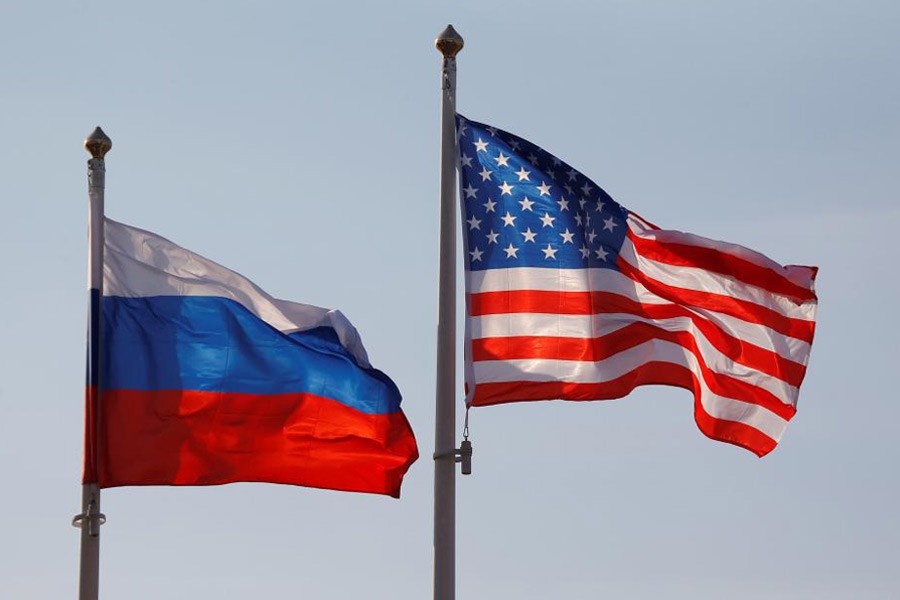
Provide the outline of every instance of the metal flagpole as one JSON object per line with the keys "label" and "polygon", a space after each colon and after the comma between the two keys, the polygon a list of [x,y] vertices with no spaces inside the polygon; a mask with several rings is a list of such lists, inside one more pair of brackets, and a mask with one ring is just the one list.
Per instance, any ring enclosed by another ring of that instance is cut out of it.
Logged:
{"label": "metal flagpole", "polygon": [[437,351],[434,504],[434,600],[455,600],[455,467],[457,452],[455,448],[455,374],[456,284],[456,167],[457,162],[455,116],[456,72],[456,56],[463,46],[463,39],[449,24],[434,43],[443,56],[442,74],[441,177],[440,189],[439,298]]}
{"label": "metal flagpole", "polygon": [[101,316],[103,285],[105,155],[111,148],[112,142],[98,126],[83,143],[91,156],[88,162],[89,215],[88,285],[89,289],[88,352],[88,379],[85,418],[85,468],[82,492],[82,512],[74,518],[72,524],[81,529],[79,600],[97,600],[99,588],[99,559],[100,527],[105,521],[105,517],[100,511],[100,493],[97,468],[98,462],[99,404],[101,396],[100,363]]}

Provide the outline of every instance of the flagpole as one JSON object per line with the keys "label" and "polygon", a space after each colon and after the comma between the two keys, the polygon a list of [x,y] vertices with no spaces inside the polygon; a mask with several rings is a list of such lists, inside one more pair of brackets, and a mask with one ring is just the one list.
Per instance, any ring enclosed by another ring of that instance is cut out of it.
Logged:
{"label": "flagpole", "polygon": [[99,559],[100,527],[105,521],[105,517],[100,511],[100,492],[97,467],[98,463],[99,404],[102,391],[100,377],[100,343],[101,335],[103,278],[105,162],[104,156],[111,148],[111,140],[98,126],[83,143],[91,157],[88,162],[89,220],[88,278],[89,298],[88,343],[88,376],[85,415],[85,442],[84,473],[82,491],[82,512],[73,519],[73,525],[81,529],[79,600],[97,600],[99,591]]}
{"label": "flagpole", "polygon": [[435,40],[435,47],[443,54],[441,84],[441,154],[439,272],[439,300],[437,350],[434,503],[434,600],[455,600],[455,472],[456,468],[455,429],[456,424],[455,405],[456,350],[455,339],[456,317],[456,205],[458,201],[456,193],[456,165],[457,161],[455,115],[456,75],[456,56],[463,46],[463,38],[449,25]]}

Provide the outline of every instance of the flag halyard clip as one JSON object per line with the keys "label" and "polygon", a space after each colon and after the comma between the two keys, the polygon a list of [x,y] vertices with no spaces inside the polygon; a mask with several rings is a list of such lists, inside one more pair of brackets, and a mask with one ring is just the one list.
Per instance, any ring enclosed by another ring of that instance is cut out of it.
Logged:
{"label": "flag halyard clip", "polygon": [[87,512],[74,516],[72,520],[72,526],[81,529],[87,524],[88,529],[88,533],[91,537],[95,537],[99,536],[99,530],[100,526],[106,523],[106,516],[102,513],[96,512],[94,500],[89,503]]}
{"label": "flag halyard clip", "polygon": [[469,433],[468,419],[469,413],[469,408],[467,405],[465,416],[465,423],[463,433],[464,438],[459,448],[452,450],[433,454],[433,459],[437,460],[449,457],[454,457],[454,462],[461,464],[461,473],[464,475],[471,475],[472,471],[472,462],[471,458],[473,453],[472,444],[468,439]]}
{"label": "flag halyard clip", "polygon": [[449,457],[454,457],[456,463],[461,463],[461,473],[464,475],[470,475],[472,471],[471,465],[472,449],[472,444],[468,439],[461,442],[460,448],[440,453],[435,452],[432,459],[437,460]]}

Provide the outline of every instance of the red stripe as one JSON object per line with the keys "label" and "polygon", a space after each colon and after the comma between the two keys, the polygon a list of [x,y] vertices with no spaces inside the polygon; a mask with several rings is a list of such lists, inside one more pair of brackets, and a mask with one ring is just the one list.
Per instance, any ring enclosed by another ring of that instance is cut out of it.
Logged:
{"label": "red stripe", "polygon": [[525,337],[507,337],[472,340],[472,361],[528,359],[550,359],[595,362],[603,360],[630,348],[651,340],[658,339],[680,345],[696,357],[703,379],[712,392],[718,395],[761,406],[786,419],[790,419],[797,411],[792,405],[787,404],[769,391],[730,376],[712,371],[707,365],[694,337],[690,333],[682,331],[669,331],[644,323],[633,323],[608,335],[597,338]]}
{"label": "red stripe", "polygon": [[245,481],[261,481],[339,490],[378,493],[398,497],[403,476],[418,455],[414,435],[403,413],[364,414],[333,400],[308,394],[259,395],[188,391],[156,391],[104,390],[102,407],[99,482],[102,487],[133,485],[209,485]]}
{"label": "red stripe", "polygon": [[559,399],[570,400],[599,400],[620,398],[627,395],[636,387],[641,385],[658,384],[680,387],[694,392],[695,419],[700,430],[708,437],[745,448],[762,457],[776,447],[777,442],[757,429],[741,423],[717,419],[707,414],[699,400],[700,387],[697,378],[689,369],[669,363],[646,363],[619,378],[608,382],[594,384],[558,382],[526,382],[484,383],[476,385],[472,405],[485,406],[511,402]]}
{"label": "red stripe", "polygon": [[607,292],[557,292],[524,290],[520,291],[488,292],[470,295],[470,309],[473,316],[515,313],[534,313],[583,315],[611,313],[626,313],[650,319],[661,319],[681,317],[689,318],[717,350],[735,361],[799,387],[805,375],[806,367],[769,350],[755,345],[730,335],[702,316],[675,304],[643,304],[620,295]]}
{"label": "red stripe", "polygon": [[643,238],[629,230],[629,237],[639,255],[652,260],[675,266],[694,267],[720,274],[777,294],[789,297],[801,303],[817,299],[812,290],[796,284],[781,274],[773,270],[719,250],[686,244],[669,242],[660,242],[656,240]]}
{"label": "red stripe", "polygon": [[716,419],[705,412],[699,402],[695,402],[694,412],[695,420],[701,432],[709,438],[726,442],[748,449],[761,457],[772,451],[777,445],[776,441],[757,429],[743,423]]}
{"label": "red stripe", "polygon": [[87,385],[85,391],[85,423],[82,484],[98,483],[97,466],[96,457],[96,424],[96,408],[98,404],[99,391],[96,385]]}
{"label": "red stripe", "polygon": [[748,322],[764,325],[782,334],[811,343],[814,335],[815,322],[790,318],[778,312],[748,301],[729,296],[680,288],[668,285],[646,276],[640,271],[620,258],[618,265],[623,274],[640,283],[651,292],[664,299],[680,305],[701,308],[732,316]]}
{"label": "red stripe", "polygon": [[523,313],[575,315],[585,315],[618,312],[617,307],[622,306],[624,301],[635,303],[629,299],[616,293],[595,291],[589,292],[569,292],[534,290],[505,290],[470,294],[470,316],[480,316],[494,314]]}

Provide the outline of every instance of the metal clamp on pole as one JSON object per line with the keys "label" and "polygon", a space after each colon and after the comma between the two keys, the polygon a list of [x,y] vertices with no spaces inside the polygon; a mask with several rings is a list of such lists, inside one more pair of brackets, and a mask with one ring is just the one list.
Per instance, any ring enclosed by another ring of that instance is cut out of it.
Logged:
{"label": "metal clamp on pole", "polygon": [[454,457],[454,462],[461,463],[461,473],[464,475],[470,475],[472,472],[472,462],[471,458],[473,453],[472,444],[469,440],[464,440],[461,444],[460,448],[445,452],[433,454],[433,459],[437,460],[449,457]]}
{"label": "metal clamp on pole", "polygon": [[78,528],[83,528],[87,522],[88,534],[92,537],[99,537],[99,527],[106,523],[106,516],[102,513],[96,512],[94,503],[92,501],[88,506],[86,513],[79,514],[73,517],[72,522],[72,526]]}

